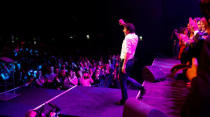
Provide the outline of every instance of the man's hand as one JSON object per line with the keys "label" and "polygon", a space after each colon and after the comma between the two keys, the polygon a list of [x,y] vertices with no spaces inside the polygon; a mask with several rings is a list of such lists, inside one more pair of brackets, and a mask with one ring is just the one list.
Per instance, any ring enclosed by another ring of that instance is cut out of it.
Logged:
{"label": "man's hand", "polygon": [[123,19],[120,19],[119,22],[120,25],[124,26],[126,24]]}

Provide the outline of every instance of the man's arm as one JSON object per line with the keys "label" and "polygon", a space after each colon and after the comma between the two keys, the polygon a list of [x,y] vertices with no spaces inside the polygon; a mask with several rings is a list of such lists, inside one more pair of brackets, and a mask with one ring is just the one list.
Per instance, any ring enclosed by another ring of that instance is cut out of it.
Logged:
{"label": "man's arm", "polygon": [[126,52],[123,63],[122,70],[123,73],[126,73],[126,65],[128,61],[129,57],[131,54],[131,46],[132,46],[130,41],[126,39],[126,45],[125,43],[126,47]]}
{"label": "man's arm", "polygon": [[128,59],[128,58],[130,54],[131,53],[126,52],[124,62],[123,60],[122,73],[126,73],[126,66]]}

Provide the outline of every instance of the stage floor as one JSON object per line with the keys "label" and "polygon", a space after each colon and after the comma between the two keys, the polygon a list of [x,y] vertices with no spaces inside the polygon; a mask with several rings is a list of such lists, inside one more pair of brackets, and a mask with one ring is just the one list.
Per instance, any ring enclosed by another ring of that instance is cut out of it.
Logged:
{"label": "stage floor", "polygon": [[[61,114],[73,116],[86,117],[122,117],[123,107],[115,104],[117,102],[121,99],[121,89],[102,88],[90,87],[84,87],[78,86],[71,90],[60,97],[51,102],[61,108]],[[146,93],[143,98],[142,102],[150,105],[159,110],[163,111],[169,117],[180,117],[180,112],[183,104],[189,91],[186,86],[186,82],[182,80],[177,80],[173,78],[167,77],[166,80],[159,82],[145,82]],[[37,88],[24,88],[19,91],[21,95],[11,100],[3,102],[2,100],[0,103],[0,116],[23,117],[28,109],[33,109],[52,98],[63,92],[58,90]],[[152,65],[158,65],[164,73],[169,74],[170,70],[174,65],[179,63],[179,61],[174,59],[155,59]],[[129,89],[128,92],[129,97],[136,97],[138,91]]]}
{"label": "stage floor", "polygon": [[[78,86],[61,96],[51,102],[53,104],[57,105],[61,110],[61,114],[73,116],[88,117],[120,117],[122,116],[123,106],[116,105],[115,103],[119,101],[121,98],[121,90],[119,89],[104,88],[86,87],[82,87]],[[63,92],[63,91],[54,90],[50,89],[34,88],[26,88],[21,90],[20,92],[20,96],[16,97],[16,98],[6,102],[0,102],[0,116],[22,117],[24,116],[28,109],[33,109],[57,95]],[[136,90],[129,90],[128,93],[129,97],[134,97],[136,96],[138,91]]]}

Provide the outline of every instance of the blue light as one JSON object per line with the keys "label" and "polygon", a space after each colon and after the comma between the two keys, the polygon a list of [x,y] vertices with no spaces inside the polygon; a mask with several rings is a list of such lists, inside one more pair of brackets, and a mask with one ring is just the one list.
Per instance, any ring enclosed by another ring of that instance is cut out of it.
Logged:
{"label": "blue light", "polygon": [[37,77],[37,71],[34,71],[34,77]]}
{"label": "blue light", "polygon": [[9,75],[6,73],[1,73],[1,76],[3,80],[5,80],[9,79]]}
{"label": "blue light", "polygon": [[17,67],[20,71],[21,67],[21,64],[19,63],[18,62]]}
{"label": "blue light", "polygon": [[38,70],[41,70],[42,69],[42,65],[39,65],[38,68]]}

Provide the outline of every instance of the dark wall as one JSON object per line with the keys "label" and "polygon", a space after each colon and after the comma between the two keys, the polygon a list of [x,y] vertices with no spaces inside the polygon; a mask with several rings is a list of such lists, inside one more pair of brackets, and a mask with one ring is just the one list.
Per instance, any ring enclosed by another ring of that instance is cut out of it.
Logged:
{"label": "dark wall", "polygon": [[[143,41],[137,51],[137,56],[144,56],[163,55],[172,56],[172,41],[170,38],[172,32],[174,28],[178,28],[181,26],[186,26],[189,17],[194,17],[201,16],[199,6],[197,0],[174,0],[176,1],[167,0],[99,0],[87,1],[79,0],[74,3],[72,2],[56,2],[25,4],[24,5],[14,4],[3,5],[0,12],[2,16],[0,20],[1,26],[1,34],[11,34],[11,32],[22,32],[21,35],[41,35],[40,40],[47,43],[51,43],[51,38],[55,38],[56,42],[52,42],[54,47],[63,48],[68,52],[68,48],[81,48],[90,53],[99,52],[103,53],[111,50],[111,52],[120,53],[122,42],[124,36],[122,32],[123,27],[119,27],[118,21],[121,17],[126,21],[134,23],[136,27],[136,32],[139,36],[143,36]],[[70,41],[65,39],[65,33],[72,33],[80,36],[79,40]],[[83,39],[85,33],[90,33],[93,40],[89,41]],[[8,36],[1,36],[2,40],[8,40]],[[27,41],[33,38],[27,37]]]}

